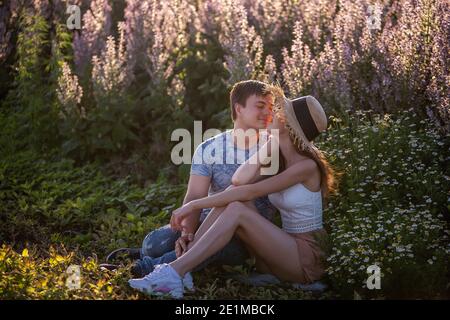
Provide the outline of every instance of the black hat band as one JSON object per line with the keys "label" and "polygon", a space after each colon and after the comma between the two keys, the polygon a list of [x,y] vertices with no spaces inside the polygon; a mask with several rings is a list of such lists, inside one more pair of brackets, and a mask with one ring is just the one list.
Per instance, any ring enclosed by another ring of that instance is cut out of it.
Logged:
{"label": "black hat band", "polygon": [[300,126],[308,140],[311,141],[321,133],[318,130],[312,117],[310,112],[306,101],[306,97],[302,97],[291,101],[292,103],[295,114]]}

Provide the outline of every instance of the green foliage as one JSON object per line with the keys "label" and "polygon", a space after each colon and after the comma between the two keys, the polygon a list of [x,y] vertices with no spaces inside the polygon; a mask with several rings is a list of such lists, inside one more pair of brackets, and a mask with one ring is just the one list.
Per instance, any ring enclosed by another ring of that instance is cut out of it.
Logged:
{"label": "green foliage", "polygon": [[99,98],[96,106],[92,106],[84,119],[76,116],[67,117],[59,122],[59,129],[65,140],[61,146],[63,153],[79,160],[95,159],[105,161],[115,155],[121,155],[128,151],[132,145],[140,141],[138,136],[135,133],[137,126],[133,118],[134,104],[131,98],[126,95],[113,94]]}
{"label": "green foliage", "polygon": [[185,102],[193,119],[202,121],[205,130],[208,128],[229,128],[231,124],[228,89],[224,80],[230,76],[222,64],[224,52],[217,40],[205,34],[199,35],[203,40],[196,42],[192,41],[185,55],[180,67],[184,69],[186,75],[185,79],[186,87]]}
{"label": "green foliage", "polygon": [[0,160],[0,197],[2,204],[0,211],[0,237],[9,243],[23,244],[29,242],[46,246],[62,242],[71,247],[79,247],[89,253],[95,252],[104,254],[118,246],[138,246],[148,231],[153,229],[166,221],[171,209],[181,202],[184,186],[166,186],[162,183],[153,185],[147,188],[140,188],[130,183],[128,179],[113,180],[104,176],[94,165],[76,168],[70,160],[53,161],[45,160],[32,152],[24,152]]}
{"label": "green foliage", "polygon": [[[13,250],[10,246],[4,245],[0,248],[0,296],[4,299],[112,299],[135,299],[138,295],[126,287],[126,278],[130,276],[126,269],[121,269],[121,273],[113,274],[99,273],[97,258],[83,258],[73,252],[68,253],[64,247],[52,247],[43,256],[39,255],[35,249],[30,250],[24,249],[21,254]],[[80,288],[70,290],[66,285],[69,275],[67,271],[70,265],[78,265],[81,271],[80,278]]]}
{"label": "green foliage", "polygon": [[[132,299],[162,299],[144,295],[129,287],[127,281],[131,276],[128,268],[123,267],[114,272],[100,272],[97,257],[84,258],[75,252],[69,252],[62,246],[51,247],[47,252],[39,252],[36,248],[16,251],[8,245],[3,245],[0,249],[0,296],[5,299]],[[193,294],[186,294],[184,299],[213,299],[217,298],[236,299],[310,299],[314,297],[310,294],[284,286],[257,288],[243,286],[234,280],[228,278],[224,271],[216,268],[208,268],[201,274],[194,274],[197,291]],[[69,290],[65,282],[69,279],[68,268],[74,265],[80,266],[80,288]],[[224,276],[217,278],[218,272]]]}
{"label": "green foliage", "polygon": [[49,32],[50,24],[40,15],[31,13],[25,9],[23,9],[20,16],[19,25],[20,30],[17,42],[17,59],[15,67],[16,74],[14,80],[13,89],[9,92],[6,105],[15,111],[16,120],[18,124],[16,133],[17,137],[23,139],[31,146],[41,148],[50,145],[55,145],[58,136],[54,124],[56,121],[56,111],[52,103],[54,92],[54,86],[49,82],[52,71],[52,66],[48,52],[50,48]]}
{"label": "green foliage", "polygon": [[[439,133],[429,121],[418,119],[411,109],[397,117],[382,116],[360,113],[351,122],[351,126],[343,125],[340,119],[334,118],[332,128],[319,146],[327,152],[333,164],[343,173],[338,193],[333,198],[330,206],[324,214],[324,219],[330,231],[332,250],[329,260],[328,276],[335,290],[344,296],[352,298],[354,291],[365,297],[431,297],[436,294],[445,292],[448,283],[449,239],[449,227],[445,220],[449,220],[449,199],[444,190],[450,190],[448,166],[450,143],[449,137]],[[382,273],[381,290],[368,290],[366,286],[367,268],[371,265],[379,265]]]}

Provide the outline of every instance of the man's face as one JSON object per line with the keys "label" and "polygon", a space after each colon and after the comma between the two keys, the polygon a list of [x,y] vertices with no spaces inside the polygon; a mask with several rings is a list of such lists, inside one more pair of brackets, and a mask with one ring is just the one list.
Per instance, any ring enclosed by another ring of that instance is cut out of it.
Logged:
{"label": "man's face", "polygon": [[245,108],[238,104],[236,107],[237,117],[242,125],[248,128],[261,129],[266,128],[268,124],[272,121],[272,116],[273,96],[269,94],[265,96],[252,95],[247,98]]}

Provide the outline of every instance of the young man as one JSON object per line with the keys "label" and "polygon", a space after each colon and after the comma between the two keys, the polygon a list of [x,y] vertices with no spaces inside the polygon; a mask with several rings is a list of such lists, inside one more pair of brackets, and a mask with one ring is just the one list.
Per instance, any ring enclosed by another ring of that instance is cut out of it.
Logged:
{"label": "young man", "polygon": [[[205,141],[197,147],[193,159],[187,191],[184,199],[184,203],[222,191],[231,185],[231,179],[234,173],[241,164],[257,151],[258,130],[266,128],[271,119],[271,111],[272,97],[267,91],[267,84],[259,81],[249,80],[236,83],[233,87],[230,94],[230,103],[231,113],[234,124],[234,128]],[[186,250],[197,229],[211,209],[205,209],[202,212],[190,216],[183,221],[183,232],[175,231],[168,225],[151,232],[145,237],[141,248],[132,249],[128,248],[116,250],[107,257],[107,262],[120,254],[124,254],[130,258],[138,259],[133,266],[132,271],[136,277],[141,277],[153,271],[154,265],[172,262]],[[247,251],[239,239],[233,238],[228,245],[193,271],[201,269],[210,264],[240,265],[249,257]],[[255,204],[260,214],[271,221],[275,210],[266,197],[255,199]],[[252,140],[248,134],[245,139],[239,138],[239,133],[255,133]]]}

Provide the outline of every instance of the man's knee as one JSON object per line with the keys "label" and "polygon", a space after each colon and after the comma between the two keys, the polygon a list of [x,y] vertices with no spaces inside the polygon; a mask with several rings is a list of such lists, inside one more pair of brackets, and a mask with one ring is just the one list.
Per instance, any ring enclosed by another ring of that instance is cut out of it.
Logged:
{"label": "man's knee", "polygon": [[170,225],[166,225],[151,232],[145,237],[142,244],[143,252],[144,256],[158,257],[169,251],[173,250],[175,241],[179,236],[179,232],[173,231],[170,227]]}

